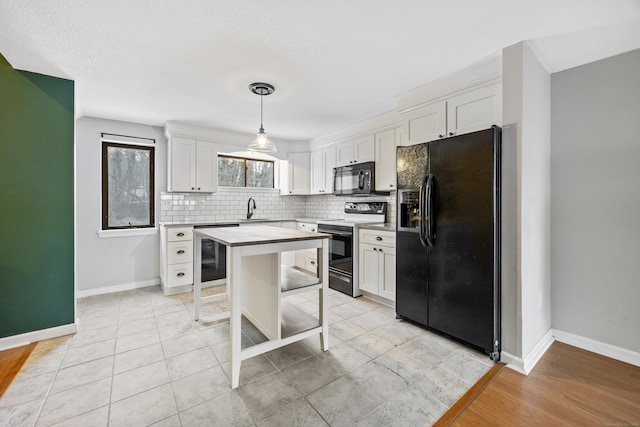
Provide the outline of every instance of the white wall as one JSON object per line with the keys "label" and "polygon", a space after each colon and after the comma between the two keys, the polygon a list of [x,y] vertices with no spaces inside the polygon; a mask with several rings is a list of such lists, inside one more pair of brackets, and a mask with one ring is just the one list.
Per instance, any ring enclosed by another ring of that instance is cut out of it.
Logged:
{"label": "white wall", "polygon": [[101,238],[96,234],[101,228],[101,132],[152,138],[156,139],[155,160],[155,184],[156,218],[159,212],[160,200],[160,192],[166,189],[166,143],[162,128],[145,125],[87,117],[82,117],[76,121],[76,249],[76,276],[77,290],[81,292],[93,289],[121,285],[143,284],[159,279],[159,235]]}
{"label": "white wall", "polygon": [[640,352],[640,232],[640,73],[640,50],[631,52],[554,74],[551,79],[552,95],[552,156],[551,171],[552,193],[551,225],[552,235],[552,328],[633,351]]}
{"label": "white wall", "polygon": [[501,155],[502,161],[501,214],[501,327],[502,351],[518,357],[522,356],[521,335],[521,299],[519,234],[519,198],[520,178],[519,151],[518,147],[521,129],[519,123],[521,119],[522,79],[522,49],[513,46],[504,50],[503,55],[503,122]]}
{"label": "white wall", "polygon": [[522,175],[520,224],[522,257],[521,264],[522,296],[522,323],[523,333],[522,350],[525,357],[533,350],[535,346],[551,328],[551,274],[550,229],[551,190],[550,181],[550,76],[538,59],[528,42],[523,42],[523,92],[521,161]]}
{"label": "white wall", "polygon": [[503,50],[503,135],[502,240],[502,299],[503,309],[502,328],[503,350],[526,362],[527,358],[551,327],[550,278],[550,92],[550,76],[540,63],[528,42],[521,42]]}

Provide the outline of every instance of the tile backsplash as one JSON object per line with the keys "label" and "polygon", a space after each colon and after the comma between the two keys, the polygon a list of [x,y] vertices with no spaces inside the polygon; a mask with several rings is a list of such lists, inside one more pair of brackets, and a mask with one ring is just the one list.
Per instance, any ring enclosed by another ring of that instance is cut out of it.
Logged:
{"label": "tile backsplash", "polygon": [[235,220],[246,217],[248,198],[253,197],[256,203],[254,218],[284,219],[299,218],[337,219],[344,217],[344,203],[348,201],[387,201],[387,222],[395,222],[395,193],[389,196],[356,197],[352,198],[329,195],[305,196],[280,196],[279,189],[263,189],[257,190],[226,188],[219,188],[218,192],[211,194],[173,193],[161,192],[160,223],[175,222],[193,222]]}
{"label": "tile backsplash", "polygon": [[396,208],[395,203],[395,193],[392,193],[391,196],[378,196],[356,197],[335,196],[331,195],[311,196],[306,196],[306,216],[312,218],[327,219],[340,218],[344,218],[344,206],[345,202],[368,202],[372,201],[383,202],[387,202],[387,209],[386,222],[395,222],[395,212]]}

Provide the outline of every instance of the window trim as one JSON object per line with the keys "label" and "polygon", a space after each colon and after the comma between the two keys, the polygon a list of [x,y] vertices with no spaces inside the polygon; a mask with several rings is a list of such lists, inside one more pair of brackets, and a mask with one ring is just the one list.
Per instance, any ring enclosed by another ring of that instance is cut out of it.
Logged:
{"label": "window trim", "polygon": [[[101,155],[102,159],[101,164],[102,169],[101,196],[102,203],[101,210],[101,230],[97,233],[102,237],[106,237],[107,233],[112,234],[114,238],[122,234],[113,232],[120,232],[134,230],[156,229],[155,218],[155,146],[150,144],[127,143],[108,139],[101,139]],[[149,151],[149,192],[150,196],[149,201],[149,225],[121,226],[109,226],[108,221],[108,147],[114,147]]]}
{"label": "window trim", "polygon": [[[276,168],[276,164],[274,160],[244,157],[235,155],[218,153],[218,159],[222,157],[223,158],[242,160],[244,163],[244,186],[231,186],[221,185],[221,187],[241,189],[272,189],[270,190],[276,189],[275,184]],[[247,186],[247,161],[252,161],[270,163],[272,164],[273,174],[272,178],[271,187],[259,187]]]}

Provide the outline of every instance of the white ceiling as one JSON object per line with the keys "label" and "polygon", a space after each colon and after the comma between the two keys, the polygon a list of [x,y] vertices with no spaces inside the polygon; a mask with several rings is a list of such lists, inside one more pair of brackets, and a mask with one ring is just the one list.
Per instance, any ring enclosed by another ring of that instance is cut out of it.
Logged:
{"label": "white ceiling", "polygon": [[77,114],[158,125],[170,120],[255,134],[259,126],[259,98],[248,90],[249,83],[262,80],[276,86],[275,94],[264,98],[264,123],[267,134],[278,139],[297,140],[314,138],[395,108],[394,97],[492,55],[521,40],[533,40],[535,49],[549,71],[554,72],[640,47],[640,0],[485,0],[321,0],[1,0],[0,5],[0,51],[15,68],[72,79],[76,82]]}

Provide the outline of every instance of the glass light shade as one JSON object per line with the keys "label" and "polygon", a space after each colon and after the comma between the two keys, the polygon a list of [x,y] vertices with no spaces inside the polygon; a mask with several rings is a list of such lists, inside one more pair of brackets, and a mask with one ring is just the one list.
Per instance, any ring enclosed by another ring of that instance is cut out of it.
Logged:
{"label": "glass light shade", "polygon": [[258,132],[256,139],[250,143],[248,147],[248,151],[258,152],[268,154],[276,153],[277,149],[273,143],[268,139],[266,134],[261,127],[259,134]]}

